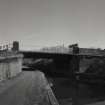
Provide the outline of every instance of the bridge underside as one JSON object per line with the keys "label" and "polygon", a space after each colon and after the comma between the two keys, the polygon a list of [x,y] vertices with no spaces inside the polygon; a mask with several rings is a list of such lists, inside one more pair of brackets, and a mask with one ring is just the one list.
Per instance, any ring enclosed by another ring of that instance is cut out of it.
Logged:
{"label": "bridge underside", "polygon": [[48,70],[46,71],[48,72],[52,72],[56,74],[54,75],[58,74],[64,76],[69,76],[69,78],[72,74],[73,70],[78,70],[77,66],[75,65],[78,65],[79,61],[78,63],[77,56],[72,55],[68,54],[64,54],[60,53],[61,54],[57,53],[48,53],[34,52],[23,52],[24,58],[34,58],[32,59],[44,58],[53,59],[55,67],[54,70],[52,67],[51,70],[52,71]]}

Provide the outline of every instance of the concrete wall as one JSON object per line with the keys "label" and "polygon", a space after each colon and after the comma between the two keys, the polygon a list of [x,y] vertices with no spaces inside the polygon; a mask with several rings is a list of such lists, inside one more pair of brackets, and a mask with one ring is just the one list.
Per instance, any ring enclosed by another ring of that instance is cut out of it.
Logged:
{"label": "concrete wall", "polygon": [[0,58],[0,81],[8,79],[15,76],[19,73],[21,72],[22,64],[22,57],[24,57],[20,54],[17,54],[13,56],[1,57]]}

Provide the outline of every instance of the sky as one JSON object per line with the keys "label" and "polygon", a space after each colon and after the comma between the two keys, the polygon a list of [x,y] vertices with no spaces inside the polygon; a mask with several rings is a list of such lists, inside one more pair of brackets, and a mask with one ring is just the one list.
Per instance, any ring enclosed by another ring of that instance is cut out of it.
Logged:
{"label": "sky", "polygon": [[78,43],[80,47],[88,47],[101,48],[105,48],[105,0],[0,0],[0,45],[11,43],[15,40],[20,42],[20,46],[22,49],[35,48],[50,46],[63,45],[67,46],[74,43]]}

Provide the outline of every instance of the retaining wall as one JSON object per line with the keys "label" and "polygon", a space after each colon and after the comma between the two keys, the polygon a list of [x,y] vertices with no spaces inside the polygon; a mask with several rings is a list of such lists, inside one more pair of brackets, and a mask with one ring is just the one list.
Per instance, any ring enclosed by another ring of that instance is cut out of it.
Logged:
{"label": "retaining wall", "polygon": [[8,79],[13,77],[20,73],[22,70],[21,71],[22,67],[22,61],[23,55],[21,54],[13,54],[15,55],[7,56],[0,56],[0,81]]}

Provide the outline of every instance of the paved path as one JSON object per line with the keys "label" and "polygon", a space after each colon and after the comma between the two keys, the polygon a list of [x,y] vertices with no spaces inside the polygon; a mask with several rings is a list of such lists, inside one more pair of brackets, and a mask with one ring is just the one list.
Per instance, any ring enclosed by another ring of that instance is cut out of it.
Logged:
{"label": "paved path", "polygon": [[28,72],[30,71],[26,71],[24,72],[18,76],[13,79],[9,80],[5,82],[2,82],[0,85],[0,105],[52,105],[50,104],[49,103],[49,102],[47,94],[46,87],[48,88],[48,84],[44,76],[44,74],[38,71],[34,71]]}

